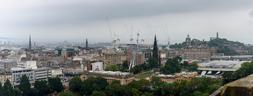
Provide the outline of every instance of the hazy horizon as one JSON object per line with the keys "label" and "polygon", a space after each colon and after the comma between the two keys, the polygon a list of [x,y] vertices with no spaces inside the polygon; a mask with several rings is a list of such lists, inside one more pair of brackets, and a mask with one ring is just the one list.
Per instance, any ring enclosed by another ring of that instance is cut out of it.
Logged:
{"label": "hazy horizon", "polygon": [[188,33],[193,38],[209,40],[210,37],[216,36],[216,32],[220,32],[220,37],[235,41],[239,41],[248,44],[253,44],[252,34],[253,35],[253,0],[173,0],[94,0],[76,0],[72,1],[66,0],[8,0],[4,1],[2,0],[0,4],[0,37],[13,38],[24,41],[28,40],[29,35],[32,35],[33,40],[38,42],[45,41],[58,41],[71,40],[73,41],[82,40],[87,37],[90,42],[110,42],[114,38],[120,38],[123,43],[129,42],[131,37],[136,38],[136,34],[141,33],[140,38],[145,40],[148,43],[152,43],[154,35],[157,35],[159,43],[166,43],[169,39],[171,43],[176,43],[184,41]]}

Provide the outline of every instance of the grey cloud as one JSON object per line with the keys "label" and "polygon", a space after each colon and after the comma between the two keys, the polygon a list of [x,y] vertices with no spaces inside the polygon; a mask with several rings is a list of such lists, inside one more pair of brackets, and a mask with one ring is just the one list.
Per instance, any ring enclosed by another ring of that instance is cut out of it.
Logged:
{"label": "grey cloud", "polygon": [[58,26],[64,26],[62,25],[71,26],[76,26],[82,24],[87,24],[98,21],[103,21],[108,17],[111,19],[128,18],[153,16],[161,14],[172,14],[186,12],[195,12],[211,10],[232,10],[237,9],[246,5],[253,4],[253,0],[242,0],[244,1],[238,0],[95,0],[89,2],[85,0],[68,1],[72,3],[66,3],[61,4],[61,0],[48,1],[52,4],[45,3],[40,5],[42,6],[35,7],[28,9],[24,9],[22,14],[18,14],[16,18],[20,18],[16,21],[12,21],[19,26],[51,27]]}
{"label": "grey cloud", "polygon": [[252,10],[249,12],[249,15],[252,19],[253,17],[253,10]]}

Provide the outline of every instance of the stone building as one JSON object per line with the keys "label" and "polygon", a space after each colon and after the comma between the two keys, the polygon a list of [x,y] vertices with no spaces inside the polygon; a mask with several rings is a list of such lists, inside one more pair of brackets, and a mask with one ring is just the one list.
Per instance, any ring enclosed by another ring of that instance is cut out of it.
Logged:
{"label": "stone building", "polygon": [[132,80],[133,82],[135,78],[132,74],[124,72],[120,72],[106,71],[91,71],[87,72],[87,73],[85,78],[96,77],[101,77],[107,80],[108,83],[112,83],[114,81],[119,81],[121,85],[126,85],[132,82]]}

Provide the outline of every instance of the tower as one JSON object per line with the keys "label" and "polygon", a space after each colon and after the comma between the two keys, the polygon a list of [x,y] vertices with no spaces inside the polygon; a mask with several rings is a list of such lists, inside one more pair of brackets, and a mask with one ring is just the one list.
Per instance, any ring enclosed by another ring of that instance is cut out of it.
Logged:
{"label": "tower", "polygon": [[170,49],[170,45],[171,41],[170,43],[170,38],[168,38],[167,47],[168,51]]}
{"label": "tower", "polygon": [[158,64],[159,65],[155,67],[158,67],[160,66],[160,62],[159,49],[158,48],[156,34],[154,38],[153,52],[153,60],[154,58],[157,62]]}
{"label": "tower", "polygon": [[219,32],[217,32],[216,35],[216,39],[220,38],[219,37]]}
{"label": "tower", "polygon": [[86,49],[88,49],[89,48],[88,43],[88,39],[86,37]]}
{"label": "tower", "polygon": [[31,35],[29,35],[29,46],[28,47],[29,51],[32,50],[32,46]]}
{"label": "tower", "polygon": [[191,44],[191,39],[189,34],[188,33],[185,43],[186,41],[186,45],[189,47]]}

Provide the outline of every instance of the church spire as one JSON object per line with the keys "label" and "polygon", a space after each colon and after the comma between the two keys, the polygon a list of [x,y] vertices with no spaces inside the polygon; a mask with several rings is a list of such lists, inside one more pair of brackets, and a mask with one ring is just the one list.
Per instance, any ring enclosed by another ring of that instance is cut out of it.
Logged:
{"label": "church spire", "polygon": [[153,59],[155,59],[157,61],[158,65],[154,67],[159,67],[160,66],[160,62],[159,49],[158,48],[156,34],[154,38],[153,52]]}
{"label": "church spire", "polygon": [[31,50],[32,50],[32,46],[31,35],[29,35],[29,44],[28,49]]}
{"label": "church spire", "polygon": [[216,39],[220,38],[219,37],[219,32],[217,32],[216,35]]}
{"label": "church spire", "polygon": [[88,39],[86,37],[86,49],[88,49],[89,48],[88,43]]}

